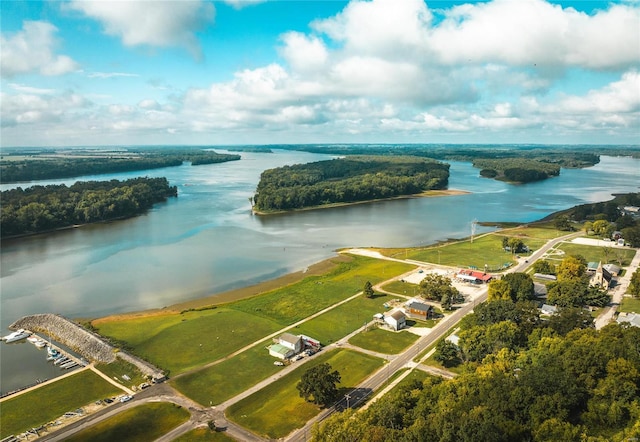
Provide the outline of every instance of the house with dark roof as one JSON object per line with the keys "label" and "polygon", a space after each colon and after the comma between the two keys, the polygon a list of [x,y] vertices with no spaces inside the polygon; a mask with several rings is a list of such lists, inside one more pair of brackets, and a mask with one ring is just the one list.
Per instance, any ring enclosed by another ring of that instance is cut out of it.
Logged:
{"label": "house with dark roof", "polygon": [[430,305],[420,301],[416,299],[411,299],[405,303],[404,308],[405,312],[409,317],[421,319],[425,320],[433,317],[434,312],[434,308]]}
{"label": "house with dark roof", "polygon": [[384,316],[384,322],[388,325],[394,330],[396,331],[400,330],[406,326],[406,316],[402,311],[398,309]]}

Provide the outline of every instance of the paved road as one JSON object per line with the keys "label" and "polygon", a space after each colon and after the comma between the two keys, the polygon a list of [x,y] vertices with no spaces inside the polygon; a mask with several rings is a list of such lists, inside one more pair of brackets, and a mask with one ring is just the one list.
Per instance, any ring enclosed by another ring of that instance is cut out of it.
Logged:
{"label": "paved road", "polygon": [[616,286],[609,291],[612,295],[612,301],[609,306],[604,309],[600,315],[596,318],[595,325],[596,329],[600,329],[608,324],[612,320],[615,313],[622,300],[622,299],[628,288],[630,281],[632,275],[640,265],[640,252],[636,251],[635,255],[631,261],[630,265],[626,269],[625,274],[617,279]]}

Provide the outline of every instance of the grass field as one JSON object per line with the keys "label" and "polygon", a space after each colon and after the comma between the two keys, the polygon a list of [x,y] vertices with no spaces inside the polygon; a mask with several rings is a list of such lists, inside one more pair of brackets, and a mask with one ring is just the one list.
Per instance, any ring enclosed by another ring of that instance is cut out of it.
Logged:
{"label": "grass field", "polygon": [[640,313],[640,298],[633,298],[626,296],[622,300],[621,304],[618,310],[622,312],[631,312]]}
{"label": "grass field", "polygon": [[476,237],[472,243],[469,239],[447,243],[437,246],[415,249],[384,249],[378,250],[383,254],[400,258],[407,258],[442,265],[467,268],[471,265],[483,270],[485,263],[491,268],[498,267],[507,262],[515,262],[511,254],[504,251],[502,247],[502,237],[518,237],[533,251],[541,247],[550,239],[567,234],[554,228],[536,227],[523,227],[513,229],[507,229]]}
{"label": "grass field", "polygon": [[364,349],[387,354],[398,354],[418,339],[418,336],[408,332],[401,332],[397,333],[376,327],[359,333],[350,339],[349,343]]}
{"label": "grass field", "polygon": [[2,421],[0,428],[0,439],[13,434],[18,434],[27,430],[50,422],[58,418],[68,411],[72,411],[103,398],[113,396],[122,392],[88,369],[74,375],[44,386],[30,392],[6,400],[0,403],[0,414]]}
{"label": "grass field", "polygon": [[[618,261],[620,258],[623,266],[629,265],[636,252],[636,249],[620,248],[612,248],[569,243],[560,243],[557,248],[565,252],[564,256],[577,255],[581,255],[589,262],[613,263],[617,265],[621,265]],[[562,260],[563,256],[559,256],[558,259]]]}
{"label": "grass field", "polygon": [[212,431],[207,428],[196,428],[173,440],[173,442],[190,442],[194,441],[199,442],[235,442],[235,439],[228,436],[223,432]]}
{"label": "grass field", "polygon": [[235,310],[224,308],[187,312],[179,314],[158,315],[117,321],[97,322],[96,326],[101,334],[124,341],[134,349],[134,353],[175,375],[190,369],[224,357],[232,352],[277,330],[279,326],[272,321]]}
{"label": "grass field", "polygon": [[281,370],[283,368],[272,365],[275,359],[269,355],[265,347],[272,341],[266,341],[261,344],[229,359],[220,363],[196,372],[190,373],[170,381],[180,392],[204,406],[217,405],[229,399]]}
{"label": "grass field", "polygon": [[229,419],[259,434],[273,439],[283,437],[292,431],[302,426],[310,419],[319,413],[320,409],[314,405],[306,402],[300,397],[296,386],[304,372],[313,366],[325,362],[329,363],[333,369],[341,373],[342,379],[339,387],[344,388],[354,387],[373,371],[382,366],[382,360],[363,354],[346,350],[338,350],[320,356],[313,361],[306,364],[263,389],[228,408],[227,415]]}
{"label": "grass field", "polygon": [[413,297],[418,293],[419,285],[408,282],[403,282],[399,280],[394,280],[382,286],[382,290],[383,289],[389,292],[404,296]]}
{"label": "grass field", "polygon": [[[111,378],[117,378],[120,383],[129,386],[139,385],[147,380],[143,373],[135,366],[119,358],[117,358],[114,362],[107,364],[102,363],[100,364],[95,364],[97,369]],[[131,380],[127,380],[122,377],[124,375],[128,376]]]}
{"label": "grass field", "polygon": [[369,300],[363,296],[358,297],[319,316],[304,323],[295,329],[295,334],[304,334],[320,341],[324,346],[340,339],[372,320],[373,314],[381,312],[385,310],[383,304],[391,298],[386,295],[379,295]]}
{"label": "grass field", "polygon": [[415,265],[392,262],[359,256],[353,256],[352,261],[340,263],[335,269],[325,275],[309,277],[298,283],[272,291],[256,297],[230,304],[229,307],[273,320],[282,325],[288,325],[305,318],[335,303],[345,299],[357,293],[363,289],[365,282],[369,281],[374,285],[380,282],[413,269]]}
{"label": "grass field", "polygon": [[77,433],[65,441],[70,442],[82,442],[86,441],[99,442],[107,442],[116,441],[120,442],[151,441],[156,439],[189,419],[189,412],[180,406],[170,403],[157,402],[143,404],[122,412],[83,431]]}

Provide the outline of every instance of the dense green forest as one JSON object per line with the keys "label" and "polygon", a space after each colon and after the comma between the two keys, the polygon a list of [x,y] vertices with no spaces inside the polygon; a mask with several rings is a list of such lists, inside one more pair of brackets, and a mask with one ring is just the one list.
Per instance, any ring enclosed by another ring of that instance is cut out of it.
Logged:
{"label": "dense green forest", "polygon": [[62,185],[34,186],[25,189],[19,188],[0,192],[0,203],[2,210],[0,217],[1,237],[34,233],[80,224],[133,216],[148,210],[155,203],[163,201],[168,197],[177,196],[177,187],[169,185],[166,178],[144,178],[125,180],[78,182],[69,187]]}
{"label": "dense green forest", "polygon": [[172,149],[162,148],[134,148],[123,151],[105,153],[98,150],[84,151],[78,150],[55,153],[48,151],[32,154],[27,157],[23,155],[19,156],[3,155],[3,159],[0,163],[0,182],[5,183],[74,177],[84,175],[144,170],[176,166],[189,162],[193,165],[199,165],[239,160],[240,156],[236,154],[223,154],[195,148]]}
{"label": "dense green forest", "polygon": [[611,324],[596,332],[590,314],[583,309],[565,308],[548,320],[541,320],[536,306],[531,302],[489,301],[477,306],[474,313],[463,320],[459,334],[464,351],[444,340],[437,346],[441,361],[465,361],[460,375],[451,380],[429,377],[424,382],[414,381],[399,386],[363,411],[350,410],[335,414],[314,429],[314,440],[338,442],[362,441],[367,442],[379,441],[416,442],[422,441],[463,442],[495,441],[594,442],[637,440],[640,434],[640,328]]}
{"label": "dense green forest", "polygon": [[347,203],[416,194],[432,189],[444,189],[448,183],[449,165],[423,158],[405,157],[351,156],[351,157],[283,167],[267,170],[262,173],[253,201],[255,210],[261,212],[289,210],[338,203]]}
{"label": "dense green forest", "polygon": [[515,183],[524,183],[543,180],[560,174],[560,166],[553,164],[532,159],[520,158],[503,158],[501,159],[473,159],[473,166],[481,169],[480,175],[489,178],[493,178]]}

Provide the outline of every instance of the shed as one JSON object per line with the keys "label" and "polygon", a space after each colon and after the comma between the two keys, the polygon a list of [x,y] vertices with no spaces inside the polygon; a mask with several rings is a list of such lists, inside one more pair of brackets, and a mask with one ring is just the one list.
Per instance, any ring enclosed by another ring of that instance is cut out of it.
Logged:
{"label": "shed", "polygon": [[406,327],[406,318],[404,313],[400,310],[395,310],[389,314],[384,316],[384,322],[390,326],[393,330],[397,331],[405,327]]}

